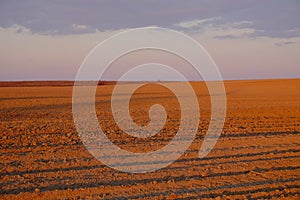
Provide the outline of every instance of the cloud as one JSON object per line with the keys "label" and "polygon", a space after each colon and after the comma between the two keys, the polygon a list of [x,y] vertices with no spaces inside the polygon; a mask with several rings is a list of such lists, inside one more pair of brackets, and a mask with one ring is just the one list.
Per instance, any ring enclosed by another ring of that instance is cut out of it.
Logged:
{"label": "cloud", "polygon": [[281,41],[283,42],[279,42],[273,43],[277,46],[284,46],[298,43],[294,41]]}
{"label": "cloud", "polygon": [[175,24],[175,26],[186,29],[195,28],[200,28],[198,27],[204,24],[208,24],[210,22],[220,19],[219,17],[215,17],[213,18],[199,19],[187,21],[184,21],[177,24]]}
{"label": "cloud", "polygon": [[87,25],[79,24],[72,24],[71,26],[72,30],[69,31],[72,32],[74,34],[92,33],[97,32],[97,29],[94,28]]}
{"label": "cloud", "polygon": [[201,30],[199,27],[221,26],[228,23],[235,24],[240,28],[253,29],[256,31],[248,36],[251,37],[258,37],[262,36],[278,38],[287,38],[298,37],[300,34],[300,2],[297,0],[285,0],[287,1],[275,0],[258,1],[248,0],[241,1],[229,0],[220,1],[210,0],[191,0],[187,2],[179,0],[155,0],[151,1],[141,0],[117,0],[113,1],[101,0],[92,0],[87,2],[79,0],[75,0],[71,3],[64,1],[29,0],[25,1],[10,0],[10,1],[0,1],[0,26],[5,27],[9,27],[15,24],[19,24],[30,29],[34,33],[57,35],[79,34],[93,32],[97,29],[101,31],[110,30],[115,30],[155,25],[168,28],[174,28],[179,30],[186,29],[193,31]]}
{"label": "cloud", "polygon": [[211,38],[220,39],[233,39],[251,37],[255,34],[256,30],[252,28],[248,28],[253,24],[253,22],[244,20],[243,21],[231,22],[232,23],[226,22],[223,18],[219,17],[214,18],[200,19],[196,20],[184,21],[174,25],[175,26],[180,27],[183,31],[195,33],[202,33],[204,34],[208,32],[211,36]]}
{"label": "cloud", "polygon": [[28,28],[18,24],[14,24],[10,26],[11,27],[5,28],[0,26],[0,31],[5,31],[13,33],[22,34],[32,34],[31,30]]}
{"label": "cloud", "polygon": [[75,30],[85,30],[89,27],[85,25],[73,24],[72,24],[72,28]]}
{"label": "cloud", "polygon": [[218,31],[216,31],[216,35],[212,38],[219,39],[234,39],[245,38],[250,37],[254,32],[255,34],[255,30],[253,29],[246,28],[242,29],[232,28],[227,28],[226,30],[222,29]]}

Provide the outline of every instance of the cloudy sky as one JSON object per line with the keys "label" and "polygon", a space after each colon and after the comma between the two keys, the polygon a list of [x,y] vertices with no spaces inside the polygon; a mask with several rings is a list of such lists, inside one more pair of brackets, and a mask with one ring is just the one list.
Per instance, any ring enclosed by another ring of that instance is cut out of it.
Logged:
{"label": "cloudy sky", "polygon": [[149,26],[158,26],[178,30],[192,37],[205,47],[216,63],[225,79],[287,78],[300,76],[300,0],[243,0],[239,1],[231,0],[216,1],[212,0],[191,0],[187,1],[175,0],[98,0],[88,1],[76,0],[68,1],[54,0],[50,1],[40,0],[26,0],[22,1],[12,0],[0,0],[0,81],[11,80],[74,80],[77,71],[85,56],[100,42],[112,35],[127,29]]}

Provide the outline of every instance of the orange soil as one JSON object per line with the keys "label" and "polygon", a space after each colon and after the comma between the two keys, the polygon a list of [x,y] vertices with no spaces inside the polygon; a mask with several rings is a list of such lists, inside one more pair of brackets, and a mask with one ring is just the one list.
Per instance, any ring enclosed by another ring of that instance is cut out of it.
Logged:
{"label": "orange soil", "polygon": [[[200,106],[201,114],[197,137],[185,154],[178,160],[169,166],[155,172],[140,174],[131,174],[117,171],[106,166],[97,160],[86,150],[77,134],[72,117],[72,86],[47,86],[39,87],[33,84],[21,87],[12,84],[0,88],[0,199],[33,199],[37,198],[50,199],[102,199],[135,199],[139,198],[146,199],[189,199],[210,198],[225,199],[229,198],[248,199],[284,198],[299,199],[300,187],[300,79],[283,80],[225,81],[228,103],[226,121],[222,134],[213,150],[203,159],[198,159],[198,153],[210,119],[210,103],[207,89],[203,83],[192,83],[197,92]],[[100,124],[111,140],[122,148],[136,152],[144,152],[158,149],[169,142],[177,131],[179,124],[178,103],[170,91],[153,84],[141,88],[133,95],[130,105],[132,118],[139,124],[144,125],[150,121],[147,114],[149,106],[155,103],[162,103],[170,115],[163,131],[147,140],[130,137],[123,132],[115,125],[110,112],[110,96],[113,86],[109,85],[98,86],[96,106],[98,117],[104,115],[106,120],[99,120]]]}

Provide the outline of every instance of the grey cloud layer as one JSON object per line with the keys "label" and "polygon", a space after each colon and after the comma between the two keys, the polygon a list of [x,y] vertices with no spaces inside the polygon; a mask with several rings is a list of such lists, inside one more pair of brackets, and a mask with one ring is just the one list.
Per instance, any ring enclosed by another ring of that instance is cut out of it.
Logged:
{"label": "grey cloud layer", "polygon": [[[263,36],[288,38],[300,36],[300,1],[296,0],[286,0],[288,1],[274,0],[257,1],[251,0],[240,1],[230,0],[219,1],[203,0],[192,0],[188,1],[174,0],[154,0],[150,1],[140,0],[127,0],[83,1],[79,0],[67,1],[52,0],[54,1],[36,0],[19,1],[15,0],[2,0],[0,3],[0,27],[9,27],[15,24],[19,24],[28,28],[34,33],[47,34],[77,34],[91,32],[98,30],[111,30],[155,25],[165,27],[196,31],[208,25],[216,27],[237,22],[246,21],[253,22],[241,24],[241,28],[250,28],[256,30],[247,37]],[[198,26],[186,27],[175,26],[181,22],[188,21],[206,19],[215,18],[219,20],[211,20]]]}

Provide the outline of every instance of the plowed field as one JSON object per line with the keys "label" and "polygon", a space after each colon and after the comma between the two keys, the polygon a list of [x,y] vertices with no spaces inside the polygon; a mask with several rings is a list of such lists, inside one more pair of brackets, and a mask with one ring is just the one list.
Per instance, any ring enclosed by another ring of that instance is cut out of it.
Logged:
{"label": "plowed field", "polygon": [[[283,80],[225,81],[227,96],[227,112],[225,124],[222,134],[212,151],[203,159],[198,158],[198,153],[210,120],[210,99],[204,83],[191,83],[197,92],[201,115],[197,135],[189,149],[176,161],[167,167],[154,172],[137,174],[121,172],[106,166],[96,159],[85,149],[74,125],[72,113],[72,86],[67,84],[55,84],[35,83],[5,84],[0,87],[0,199],[173,199],[201,199],[205,198],[230,199],[278,199],[283,198],[300,199],[300,79]],[[96,98],[96,108],[100,125],[113,143],[128,151],[139,152],[153,151],[159,149],[171,141],[179,127],[179,106],[175,96],[168,90],[153,84],[137,89],[131,100],[130,113],[137,124],[144,125],[149,122],[148,109],[153,103],[161,103],[168,113],[168,121],[159,134],[147,139],[136,138],[128,135],[118,128],[114,122],[110,108],[110,96],[114,85],[102,85],[98,87]],[[140,164],[148,165],[142,160]],[[121,163],[128,166],[132,163]]]}

